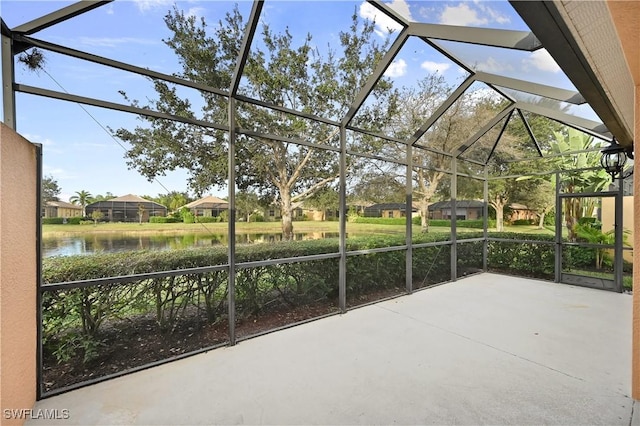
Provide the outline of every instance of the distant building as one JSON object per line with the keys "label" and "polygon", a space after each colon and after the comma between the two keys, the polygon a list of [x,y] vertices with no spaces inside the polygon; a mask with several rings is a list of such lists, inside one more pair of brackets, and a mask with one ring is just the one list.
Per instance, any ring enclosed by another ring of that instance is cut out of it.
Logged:
{"label": "distant building", "polygon": [[[401,218],[407,216],[406,207],[406,203],[377,203],[364,208],[363,215],[367,217]],[[413,212],[417,212],[417,208],[412,207],[410,216],[413,216]]]}
{"label": "distant building", "polygon": [[[483,217],[484,202],[475,200],[456,200],[456,208],[455,217],[459,220],[470,220],[479,219]],[[428,213],[429,219],[443,219],[448,220],[452,219],[452,205],[451,201],[439,201],[428,206]]]}
{"label": "distant building", "polygon": [[509,220],[512,222],[518,220],[531,220],[535,221],[539,216],[532,210],[527,206],[523,204],[517,203],[512,203],[508,206],[511,211],[509,215]]}
{"label": "distant building", "polygon": [[65,218],[69,218],[82,216],[82,208],[81,206],[61,201],[48,201],[44,203],[42,215],[43,217],[48,218],[58,217]]}
{"label": "distant building", "polygon": [[[88,217],[95,211],[102,211],[104,219],[112,222],[138,222],[136,221],[148,222],[150,217],[155,216],[167,216],[167,207],[158,203],[130,194],[123,196],[104,201],[100,201],[92,203],[86,206],[86,213]],[[142,219],[138,216],[142,212]]]}
{"label": "distant building", "polygon": [[228,202],[217,197],[213,196],[207,196],[194,201],[183,206],[189,209],[194,216],[198,217],[218,217],[223,211],[227,211],[229,206]]}

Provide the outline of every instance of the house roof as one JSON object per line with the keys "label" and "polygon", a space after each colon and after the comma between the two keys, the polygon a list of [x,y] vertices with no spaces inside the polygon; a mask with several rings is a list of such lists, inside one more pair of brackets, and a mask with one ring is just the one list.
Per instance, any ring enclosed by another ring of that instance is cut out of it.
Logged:
{"label": "house roof", "polygon": [[[481,201],[475,200],[456,200],[456,208],[483,208],[485,204]],[[440,210],[444,209],[451,208],[451,201],[440,201],[432,204],[428,206],[428,211]]]}
{"label": "house roof", "polygon": [[[404,203],[377,203],[379,204],[374,204],[369,206],[364,209],[366,210],[394,210],[405,211],[406,209],[406,204]],[[416,207],[412,205],[412,211],[417,211]]]}
{"label": "house roof", "polygon": [[106,206],[111,206],[115,203],[126,203],[147,204],[152,204],[159,207],[163,209],[167,209],[167,207],[159,203],[149,200],[143,198],[136,195],[130,194],[126,195],[107,200],[95,202],[88,205],[87,207]]}
{"label": "house roof", "polygon": [[45,202],[45,207],[52,207],[65,208],[78,210],[82,210],[81,206],[62,201],[49,201]]}
{"label": "house roof", "polygon": [[204,197],[187,204],[182,207],[193,208],[211,208],[222,207],[226,208],[230,204],[226,201],[214,196],[209,195],[209,196]]}
{"label": "house roof", "polygon": [[131,194],[127,194],[127,195],[122,196],[107,200],[107,201],[111,201],[118,202],[116,201],[135,202],[152,202],[136,195]]}

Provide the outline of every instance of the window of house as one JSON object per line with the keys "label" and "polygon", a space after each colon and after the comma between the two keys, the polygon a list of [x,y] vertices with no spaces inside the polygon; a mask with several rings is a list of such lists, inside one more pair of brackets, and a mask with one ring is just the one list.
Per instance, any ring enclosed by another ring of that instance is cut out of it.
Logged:
{"label": "window of house", "polygon": [[393,218],[393,211],[389,211],[388,213],[388,217],[391,218]]}
{"label": "window of house", "polygon": [[275,211],[274,209],[270,209],[269,212],[269,217],[275,217]]}

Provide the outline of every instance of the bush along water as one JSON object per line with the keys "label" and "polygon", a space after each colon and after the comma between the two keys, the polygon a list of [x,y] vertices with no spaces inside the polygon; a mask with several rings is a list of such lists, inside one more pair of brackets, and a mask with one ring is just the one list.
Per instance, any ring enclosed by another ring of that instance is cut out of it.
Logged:
{"label": "bush along water", "polygon": [[[141,251],[47,258],[43,260],[43,283],[50,284],[120,276],[118,282],[44,290],[42,295],[45,379],[52,388],[226,342],[228,338],[228,282],[227,249],[221,246],[168,251]],[[238,329],[249,334],[320,315],[338,311],[339,241],[328,239],[238,246],[236,252],[235,291],[235,310]],[[347,252],[373,250],[365,254],[347,255],[347,302],[352,306],[390,295],[404,293],[406,285],[406,255],[404,235],[347,238]],[[488,270],[530,277],[554,279],[554,245],[515,241],[523,238],[553,243],[554,236],[514,233],[490,233],[489,236],[513,241],[488,241]],[[450,235],[442,233],[413,235],[413,245],[428,245],[412,249],[413,288],[417,289],[450,280]],[[481,270],[483,241],[458,244],[458,277]],[[459,234],[458,239],[481,238],[482,232]],[[269,259],[284,259],[283,263],[272,265],[254,263]],[[573,263],[580,258],[580,247],[571,247]],[[294,258],[326,254],[327,258],[308,260]],[[398,247],[398,250],[376,252],[375,249]],[[585,255],[582,262],[592,261]]]}

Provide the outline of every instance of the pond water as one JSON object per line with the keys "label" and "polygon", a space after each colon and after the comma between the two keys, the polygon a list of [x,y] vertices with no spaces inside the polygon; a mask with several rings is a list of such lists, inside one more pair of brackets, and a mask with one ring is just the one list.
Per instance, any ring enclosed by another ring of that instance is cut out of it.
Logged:
{"label": "pond water", "polygon": [[[155,234],[145,235],[135,235],[118,232],[94,233],[44,236],[42,246],[42,257],[79,255],[84,254],[116,252],[139,250],[167,250],[194,247],[202,247],[228,244],[228,234],[214,234],[196,233],[172,235]],[[256,233],[254,234],[237,234],[235,240],[237,244],[268,243],[282,240],[282,233]],[[336,232],[310,232],[306,233],[294,233],[294,240],[300,240],[330,238],[337,238],[340,234]]]}

